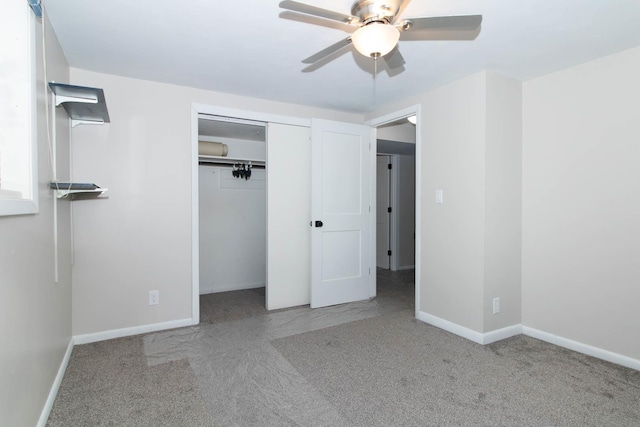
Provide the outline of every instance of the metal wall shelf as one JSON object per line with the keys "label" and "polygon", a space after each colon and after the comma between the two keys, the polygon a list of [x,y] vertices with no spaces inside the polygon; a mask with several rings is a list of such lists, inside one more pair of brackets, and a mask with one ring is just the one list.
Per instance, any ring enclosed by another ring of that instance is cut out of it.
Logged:
{"label": "metal wall shelf", "polygon": [[52,82],[49,82],[49,86],[55,97],[55,106],[62,105],[67,112],[71,120],[72,127],[82,124],[100,124],[109,123],[110,121],[103,90],[98,88],[85,87]]}
{"label": "metal wall shelf", "polygon": [[[109,123],[110,121],[103,90],[98,88],[78,86],[52,82],[48,82],[49,87],[54,95],[54,102],[56,107],[62,105],[70,118],[72,127],[82,124],[100,124]],[[53,181],[49,184],[51,189],[55,190],[57,199],[66,198],[71,200],[105,198],[107,190],[91,183],[63,182]],[[53,120],[55,124],[55,108],[53,114]]]}
{"label": "metal wall shelf", "polygon": [[94,184],[90,183],[79,183],[57,182],[50,182],[50,188],[56,191],[57,198],[67,198],[71,200],[105,198],[109,198],[105,193],[109,190],[105,188],[101,188]]}

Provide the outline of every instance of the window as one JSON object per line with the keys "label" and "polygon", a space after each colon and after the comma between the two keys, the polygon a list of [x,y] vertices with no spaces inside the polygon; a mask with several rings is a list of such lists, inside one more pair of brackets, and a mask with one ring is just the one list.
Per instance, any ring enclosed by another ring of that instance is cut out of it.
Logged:
{"label": "window", "polygon": [[13,215],[34,213],[38,212],[37,178],[37,145],[36,132],[35,19],[26,1],[15,0],[2,3],[0,14],[0,38],[3,52],[0,58],[0,215]]}

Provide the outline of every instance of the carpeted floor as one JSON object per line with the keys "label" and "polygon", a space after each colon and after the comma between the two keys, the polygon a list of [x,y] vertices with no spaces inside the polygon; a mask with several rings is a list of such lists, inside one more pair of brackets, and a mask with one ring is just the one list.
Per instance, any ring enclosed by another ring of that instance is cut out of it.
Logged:
{"label": "carpeted floor", "polygon": [[490,426],[640,426],[640,372],[595,359],[521,335],[484,347],[413,319],[413,271],[393,272],[378,270],[378,297],[373,300],[314,310],[304,307],[268,313],[264,308],[264,290],[251,290],[208,295],[201,298],[201,326],[76,346],[48,422],[48,426]]}
{"label": "carpeted floor", "polygon": [[400,312],[276,340],[272,344],[309,382],[327,398],[352,425],[365,426],[479,426],[640,426],[640,376],[638,372],[619,367],[524,336],[516,337],[484,347],[419,322]]}

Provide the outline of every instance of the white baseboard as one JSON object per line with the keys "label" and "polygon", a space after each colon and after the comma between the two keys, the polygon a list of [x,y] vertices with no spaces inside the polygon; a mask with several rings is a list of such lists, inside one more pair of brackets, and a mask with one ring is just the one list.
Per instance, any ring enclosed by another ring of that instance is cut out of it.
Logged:
{"label": "white baseboard", "polygon": [[459,325],[449,321],[427,313],[425,312],[419,311],[418,315],[418,319],[424,322],[432,325],[444,330],[463,337],[479,344],[482,344],[483,338],[481,333]]}
{"label": "white baseboard", "polygon": [[489,332],[484,333],[483,336],[484,341],[483,344],[489,344],[505,339],[522,334],[522,328],[523,328],[521,324],[517,324]]}
{"label": "white baseboard", "polygon": [[46,424],[62,381],[67,368],[68,364],[74,345],[74,339],[71,338],[59,367],[57,374],[52,385],[48,396],[44,406],[37,424],[38,427],[44,427]]}
{"label": "white baseboard", "polygon": [[522,332],[522,326],[518,324],[485,333],[481,333],[457,324],[430,314],[420,311],[417,316],[419,320],[467,339],[482,345],[489,344],[504,339],[521,334]]}
{"label": "white baseboard", "polygon": [[85,344],[117,338],[141,334],[176,328],[190,326],[194,324],[191,318],[184,319],[159,323],[126,328],[105,331],[94,333],[73,336],[73,340],[75,345]]}
{"label": "white baseboard", "polygon": [[556,345],[597,358],[617,364],[640,371],[640,360],[635,359],[603,349],[575,341],[566,338],[525,326],[522,326],[522,334]]}
{"label": "white baseboard", "polygon": [[408,270],[410,270],[415,269],[415,265],[410,265],[406,266],[403,266],[397,267],[397,271]]}
{"label": "white baseboard", "polygon": [[482,345],[488,344],[517,335],[522,334],[581,353],[597,358],[640,371],[640,360],[572,340],[546,332],[518,324],[497,330],[485,333],[478,332],[422,311],[418,311],[417,319]]}
{"label": "white baseboard", "polygon": [[200,287],[199,294],[201,295],[224,292],[240,290],[244,290],[262,288],[266,286],[265,282],[261,282],[263,283],[258,283],[234,285],[227,285],[212,287]]}

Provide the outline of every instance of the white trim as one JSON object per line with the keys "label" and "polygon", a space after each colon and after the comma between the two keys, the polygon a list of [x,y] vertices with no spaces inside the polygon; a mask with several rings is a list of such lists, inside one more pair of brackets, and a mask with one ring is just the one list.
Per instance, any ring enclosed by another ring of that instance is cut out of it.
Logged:
{"label": "white trim", "polygon": [[210,294],[215,293],[219,293],[231,291],[244,290],[266,288],[266,282],[262,282],[260,283],[253,283],[229,285],[225,285],[221,286],[200,288],[200,295]]}
{"label": "white trim", "polygon": [[44,427],[47,422],[56,397],[57,395],[70,359],[74,345],[74,339],[71,338],[59,367],[58,371],[53,383],[37,424],[38,427]]}
{"label": "white trim", "polygon": [[370,165],[370,197],[369,201],[370,215],[370,221],[369,225],[371,242],[370,240],[369,283],[369,297],[374,298],[377,294],[377,212],[376,208],[377,200],[377,131],[376,127],[370,127],[370,144],[369,159]]}
{"label": "white trim", "polygon": [[522,334],[522,330],[523,328],[521,324],[517,324],[510,326],[506,327],[496,330],[484,333],[483,336],[483,343],[484,345],[499,341],[505,339]]}
{"label": "white trim", "polygon": [[[414,115],[416,115],[417,121],[416,126],[419,121],[420,115],[418,114],[421,106],[417,104],[382,116],[368,121],[365,124],[376,128],[382,125],[398,120],[398,119]],[[416,144],[418,142],[416,139]]]}
{"label": "white trim", "polygon": [[420,311],[421,297],[421,266],[422,262],[421,257],[421,248],[422,212],[421,208],[422,176],[422,149],[421,128],[422,124],[421,115],[421,105],[414,106],[414,112],[416,116],[416,142],[415,165],[415,249],[414,253],[415,271],[414,279],[415,283],[415,310],[416,315]]}
{"label": "white trim", "polygon": [[254,121],[258,121],[266,123],[277,123],[293,125],[307,127],[311,127],[311,120],[309,119],[298,118],[274,114],[257,112],[253,111],[236,109],[197,103],[192,103],[192,110],[195,109],[198,114],[205,114]]}
{"label": "white trim", "polygon": [[419,320],[449,332],[470,340],[479,344],[483,344],[483,334],[449,321],[427,313],[425,312],[419,311],[417,317]]}
{"label": "white trim", "polygon": [[200,293],[199,284],[200,279],[199,274],[199,185],[198,128],[198,118],[199,112],[195,105],[192,104],[191,111],[191,143],[192,147],[191,154],[191,182],[192,222],[191,226],[192,240],[192,314],[191,325],[199,325],[200,317],[199,297]]}
{"label": "white trim", "polygon": [[569,339],[519,324],[488,332],[483,334],[430,314],[423,312],[419,312],[417,318],[422,321],[482,345],[490,344],[510,337],[522,334],[580,353],[640,371],[640,360],[636,359],[620,354]]}
{"label": "white trim", "polygon": [[[367,121],[366,124],[375,128],[403,117],[407,117],[411,115],[416,115],[416,142],[415,165],[415,177],[416,181],[415,188],[415,231],[416,235],[415,242],[415,253],[414,257],[415,261],[415,295],[414,312],[416,318],[420,318],[421,282],[421,231],[422,227],[421,202],[421,168],[422,145],[421,134],[421,105],[417,104],[392,113]],[[374,239],[373,246],[376,243]],[[373,251],[375,254],[375,245]]]}
{"label": "white trim", "polygon": [[430,314],[420,311],[417,317],[419,320],[444,330],[462,337],[479,344],[484,345],[514,336],[522,334],[522,325],[518,324],[485,333],[481,333],[457,324]]}
{"label": "white trim", "polygon": [[565,348],[594,357],[617,364],[640,371],[640,360],[629,357],[600,348],[575,341],[546,332],[529,327],[523,325],[522,334]]}
{"label": "white trim", "polygon": [[[39,196],[38,165],[38,124],[37,119],[38,101],[37,97],[38,91],[38,80],[37,75],[38,61],[36,49],[36,18],[34,13],[30,9],[24,12],[28,14],[27,21],[28,29],[25,31],[29,50],[28,54],[29,58],[28,71],[28,103],[25,107],[28,111],[26,111],[28,131],[29,159],[22,166],[28,170],[28,174],[30,194],[28,198],[10,198],[4,190],[0,190],[0,216],[35,214],[39,213]],[[45,99],[47,96],[47,92],[45,92]],[[21,17],[15,16],[16,19]],[[25,6],[21,5],[18,8]]]}
{"label": "white trim", "polygon": [[415,265],[407,265],[409,266],[405,266],[397,267],[397,271],[408,270],[415,269]]}
{"label": "white trim", "polygon": [[191,141],[192,149],[191,153],[192,167],[191,199],[192,203],[192,225],[191,229],[192,237],[192,314],[191,325],[198,325],[200,320],[199,301],[200,294],[199,263],[199,184],[198,161],[198,115],[203,114],[233,118],[243,120],[258,121],[267,123],[277,123],[311,128],[311,120],[273,114],[215,106],[197,103],[191,103]]}
{"label": "white trim", "polygon": [[78,345],[118,338],[159,331],[183,327],[190,326],[192,325],[192,319],[190,318],[177,320],[145,325],[133,327],[111,330],[94,333],[73,336],[74,345]]}

